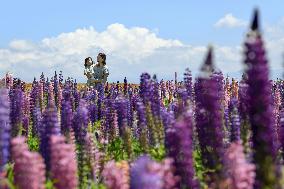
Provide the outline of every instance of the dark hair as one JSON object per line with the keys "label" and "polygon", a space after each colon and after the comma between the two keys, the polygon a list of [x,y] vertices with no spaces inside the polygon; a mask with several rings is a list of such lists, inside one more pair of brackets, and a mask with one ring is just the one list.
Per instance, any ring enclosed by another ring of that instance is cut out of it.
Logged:
{"label": "dark hair", "polygon": [[85,57],[85,61],[84,66],[87,67],[87,64],[86,64],[89,58],[90,60],[91,58],[92,63],[93,61],[91,57],[87,57],[86,59]]}
{"label": "dark hair", "polygon": [[99,53],[98,56],[100,56],[103,60],[103,64],[106,65],[106,55],[103,53]]}

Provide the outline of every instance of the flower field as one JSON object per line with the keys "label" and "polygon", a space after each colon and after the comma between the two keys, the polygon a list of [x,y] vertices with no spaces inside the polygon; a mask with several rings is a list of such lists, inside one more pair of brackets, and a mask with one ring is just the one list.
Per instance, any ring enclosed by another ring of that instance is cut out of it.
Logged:
{"label": "flower field", "polygon": [[224,189],[277,189],[284,188],[283,162],[284,138],[284,84],[283,80],[270,80],[268,63],[259,26],[258,15],[256,11],[244,43],[244,65],[246,69],[241,80],[226,78],[215,68],[213,60],[213,48],[209,47],[198,77],[193,78],[190,69],[185,69],[183,82],[158,80],[156,75],[141,73],[139,85],[129,84],[126,79],[123,84],[110,84],[89,89],[83,84],[77,84],[75,80],[56,73],[50,80],[43,75],[30,84],[8,75],[3,79],[3,85],[0,89],[0,188],[39,189],[104,189]]}

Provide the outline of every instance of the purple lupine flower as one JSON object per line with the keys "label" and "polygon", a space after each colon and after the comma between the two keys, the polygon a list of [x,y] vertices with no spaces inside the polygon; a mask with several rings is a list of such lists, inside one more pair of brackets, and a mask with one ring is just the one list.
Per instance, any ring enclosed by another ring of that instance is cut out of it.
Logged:
{"label": "purple lupine flower", "polygon": [[128,116],[127,112],[128,108],[128,99],[126,99],[122,96],[118,96],[115,100],[114,105],[117,112],[120,112],[116,115],[118,115],[118,119],[119,133],[121,133],[122,135],[123,127],[128,125],[128,121],[127,116]]}
{"label": "purple lupine flower", "polygon": [[279,139],[282,150],[282,157],[284,157],[284,109],[282,109],[280,113],[280,117],[279,126],[280,127],[279,130]]}
{"label": "purple lupine flower", "polygon": [[[116,162],[112,160],[105,164],[102,174],[104,184],[105,184],[108,189],[129,189],[129,178],[128,167],[124,166],[125,167],[119,167]],[[126,161],[124,164],[128,165]]]}
{"label": "purple lupine flower", "polygon": [[58,99],[58,91],[59,93],[58,88],[59,85],[58,84],[58,79],[56,71],[55,72],[53,82],[54,92],[53,90],[54,94],[55,104],[58,109],[59,104]]}
{"label": "purple lupine flower", "polygon": [[245,54],[246,56],[245,63],[248,69],[246,71],[248,78],[247,82],[249,87],[248,89],[249,101],[249,114],[252,132],[252,138],[254,150],[254,162],[257,164],[256,169],[256,181],[255,188],[275,188],[277,180],[275,173],[276,170],[275,163],[277,152],[277,147],[275,143],[275,139],[273,113],[271,93],[271,86],[269,80],[269,73],[268,64],[265,55],[265,51],[258,24],[258,12],[256,9],[250,31],[247,36],[245,44]]}
{"label": "purple lupine flower", "polygon": [[[41,122],[40,131],[40,151],[45,161],[47,170],[51,169],[50,168],[50,136],[53,135],[60,135],[60,125],[58,119],[57,111],[55,105],[53,104],[48,104],[48,105],[43,114],[43,117]],[[48,102],[51,103],[51,102],[52,101]]]}
{"label": "purple lupine flower", "polygon": [[218,93],[218,82],[214,79],[211,78],[213,70],[214,70],[212,60],[212,48],[209,48],[209,50],[204,64],[202,68],[202,75],[198,78],[195,86],[196,100],[196,124],[199,142],[200,144],[202,159],[203,163],[206,168],[213,169],[219,173],[220,173],[222,165],[222,159],[224,150],[223,137],[224,139],[222,120],[222,109],[220,101],[221,101],[220,97]]}
{"label": "purple lupine flower", "polygon": [[94,124],[97,120],[98,122],[98,109],[96,104],[92,102],[90,103],[89,103],[88,107],[89,117],[90,121]]}
{"label": "purple lupine flower", "polygon": [[181,116],[173,125],[167,128],[166,133],[166,145],[168,157],[174,158],[174,165],[176,169],[176,173],[181,179],[179,183],[180,188],[191,188],[195,189],[199,188],[198,182],[194,177],[195,173],[194,168],[193,157],[192,152],[193,154],[193,133],[192,129],[193,125],[192,118],[192,112],[193,111],[189,110]]}
{"label": "purple lupine flower", "polygon": [[40,129],[42,128],[40,128],[42,124],[41,123],[42,117],[39,105],[37,103],[36,107],[35,105],[32,111],[32,136],[38,136],[39,138],[40,134]]}
{"label": "purple lupine flower", "polygon": [[164,80],[163,82],[163,78],[160,82],[161,90],[161,97],[163,101],[164,99],[165,97],[166,99],[166,86]]}
{"label": "purple lupine flower", "polygon": [[231,143],[229,147],[226,151],[225,156],[226,169],[229,179],[229,188],[238,189],[253,189],[253,187],[255,179],[255,165],[251,163],[247,162],[243,149],[243,147],[241,143],[241,141],[236,141],[232,143]]}
{"label": "purple lupine flower", "polygon": [[136,102],[136,107],[138,119],[138,128],[142,129],[142,128],[147,126],[146,113],[145,107],[143,103],[139,101]]}
{"label": "purple lupine flower", "polygon": [[188,95],[191,101],[192,100],[194,99],[192,97],[193,93],[193,88],[192,77],[191,70],[190,72],[189,68],[186,68],[184,75],[184,84]]}
{"label": "purple lupine flower", "polygon": [[37,103],[39,103],[39,88],[37,83],[33,84],[35,83],[33,83],[30,93],[30,108],[31,112],[32,110]]}
{"label": "purple lupine flower", "polygon": [[[73,106],[74,104],[73,110],[75,111],[79,105],[80,99],[81,99],[80,94],[80,92],[76,89],[78,88],[74,87],[73,92],[74,102]],[[74,85],[76,86],[78,85]]]}
{"label": "purple lupine flower", "polygon": [[229,108],[225,106],[224,109],[224,118],[223,116],[225,128],[224,129],[224,139],[225,141],[224,142],[226,147],[230,142],[231,140],[230,141],[231,134],[230,132],[232,131],[230,127],[230,121]]}
{"label": "purple lupine flower", "polygon": [[32,152],[28,151],[28,147],[26,143],[25,142],[25,138],[21,137],[16,137],[11,140],[12,149],[12,158],[15,164],[14,165],[14,182],[17,188],[28,189],[44,189],[45,187],[45,167],[44,162],[41,156],[36,152]]}
{"label": "purple lupine flower", "polygon": [[156,75],[153,76],[152,86],[153,90],[151,98],[150,97],[151,103],[151,109],[153,114],[155,118],[155,119],[159,119],[160,117],[161,98],[160,95],[160,87],[158,82],[157,79]]}
{"label": "purple lupine flower", "polygon": [[9,155],[10,145],[9,143],[10,139],[10,131],[11,127],[10,122],[10,108],[9,103],[8,90],[6,89],[0,89],[0,172],[2,172],[5,164],[7,163],[9,159]]}
{"label": "purple lupine flower", "polygon": [[10,107],[11,105],[10,111],[10,115],[11,123],[12,131],[11,129],[12,136],[17,136],[18,133],[20,129],[21,123],[22,125],[23,111],[23,92],[20,87],[16,87],[15,89],[10,90]]}
{"label": "purple lupine flower", "polygon": [[24,114],[22,121],[22,133],[24,136],[28,136],[29,130],[29,116],[25,115]]}
{"label": "purple lupine flower", "polygon": [[66,99],[68,100],[63,99],[61,107],[61,127],[62,133],[66,136],[69,132],[72,127],[72,123],[73,115],[72,108],[70,100]]}
{"label": "purple lupine flower", "polygon": [[134,107],[133,98],[132,100],[133,96],[131,92],[130,91],[128,101],[127,106],[128,104],[127,113],[128,124],[131,128],[133,125],[133,120],[134,122],[133,117],[134,112],[133,109],[134,111]]}
{"label": "purple lupine flower", "polygon": [[130,188],[133,189],[150,189],[148,188],[155,189],[162,189],[163,187],[163,176],[160,171],[160,165],[154,161],[152,160],[147,156],[142,156],[136,160],[131,168],[130,173]]}
{"label": "purple lupine flower", "polygon": [[78,107],[75,114],[74,113],[73,124],[73,131],[74,129],[76,139],[79,144],[84,144],[84,141],[87,133],[88,121],[88,111],[87,109],[85,100],[81,99]]}
{"label": "purple lupine flower", "polygon": [[151,93],[151,76],[147,73],[142,73],[141,77],[140,78],[140,93],[139,91],[141,99],[143,99],[143,103],[145,104],[150,101]]}
{"label": "purple lupine flower", "polygon": [[50,138],[51,152],[51,171],[50,169],[52,179],[55,180],[55,184],[54,184],[57,189],[66,189],[64,188],[72,189],[76,189],[78,184],[77,177],[77,167],[75,150],[71,144],[66,144],[65,141],[65,137],[61,136],[52,135]]}
{"label": "purple lupine flower", "polygon": [[230,124],[231,134],[231,138],[230,136],[231,142],[232,142],[240,140],[240,119],[238,109],[238,100],[236,98],[232,98],[230,101],[229,108]]}

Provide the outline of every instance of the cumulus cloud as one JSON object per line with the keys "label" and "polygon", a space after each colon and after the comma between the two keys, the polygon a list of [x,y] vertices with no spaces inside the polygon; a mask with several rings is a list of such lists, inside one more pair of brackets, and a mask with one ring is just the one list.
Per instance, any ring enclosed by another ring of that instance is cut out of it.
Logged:
{"label": "cumulus cloud", "polygon": [[[197,74],[204,57],[207,47],[202,45],[196,46],[185,44],[179,40],[169,39],[164,39],[158,36],[156,29],[152,31],[146,28],[138,27],[128,28],[121,24],[116,23],[108,26],[105,31],[99,32],[92,27],[86,28],[81,28],[69,33],[63,33],[57,36],[43,39],[39,41],[34,42],[23,40],[17,40],[11,41],[7,48],[0,49],[0,74],[3,75],[7,71],[13,72],[15,76],[30,81],[35,77],[38,78],[42,71],[49,77],[53,75],[54,71],[58,71],[62,70],[64,75],[75,78],[80,82],[86,82],[83,73],[83,64],[84,58],[90,56],[96,59],[96,55],[100,52],[105,52],[107,56],[107,64],[110,70],[109,81],[114,82],[118,80],[122,81],[125,75],[131,82],[139,82],[139,77],[142,72],[147,72],[158,75],[158,79],[173,79],[175,70],[181,80],[185,68],[188,67],[193,71],[193,74]],[[239,46],[221,46],[216,43],[214,50],[216,64],[224,73],[233,76],[239,76],[243,68],[241,61],[242,48]],[[279,45],[283,46],[283,42],[275,40],[268,43],[268,48],[275,48]]]}
{"label": "cumulus cloud", "polygon": [[230,13],[228,14],[227,14],[223,17],[218,20],[214,25],[215,27],[220,28],[230,28],[243,27],[247,25],[247,22],[243,20],[239,19],[235,17]]}

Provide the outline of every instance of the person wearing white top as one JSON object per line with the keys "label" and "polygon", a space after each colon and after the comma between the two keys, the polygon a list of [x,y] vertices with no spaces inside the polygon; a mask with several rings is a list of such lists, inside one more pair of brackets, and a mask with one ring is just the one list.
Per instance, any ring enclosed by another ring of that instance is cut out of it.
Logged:
{"label": "person wearing white top", "polygon": [[93,73],[95,82],[95,86],[102,84],[103,87],[107,80],[107,78],[109,75],[109,71],[107,66],[106,65],[106,55],[103,53],[99,53],[97,57],[97,62],[98,62],[93,68]]}
{"label": "person wearing white top", "polygon": [[94,66],[93,61],[91,57],[87,57],[85,60],[84,66],[85,66],[84,72],[84,76],[85,74],[87,78],[87,86],[90,87],[93,85],[95,79],[94,78]]}

